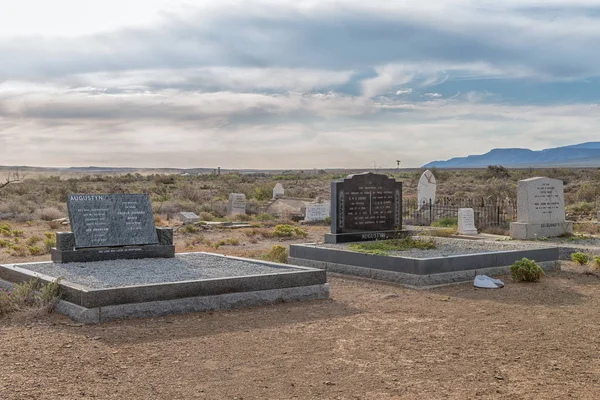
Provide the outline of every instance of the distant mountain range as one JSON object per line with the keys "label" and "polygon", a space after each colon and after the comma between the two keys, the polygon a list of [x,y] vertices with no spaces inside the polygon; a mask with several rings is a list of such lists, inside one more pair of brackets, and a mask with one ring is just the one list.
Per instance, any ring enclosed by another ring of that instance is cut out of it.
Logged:
{"label": "distant mountain range", "polygon": [[482,155],[472,155],[465,157],[454,158],[444,161],[433,161],[423,166],[423,168],[479,168],[486,167],[490,165],[501,165],[507,167],[519,168],[536,167],[600,167],[600,142],[588,142],[585,143],[536,151],[528,149],[516,148],[494,149],[487,153]]}

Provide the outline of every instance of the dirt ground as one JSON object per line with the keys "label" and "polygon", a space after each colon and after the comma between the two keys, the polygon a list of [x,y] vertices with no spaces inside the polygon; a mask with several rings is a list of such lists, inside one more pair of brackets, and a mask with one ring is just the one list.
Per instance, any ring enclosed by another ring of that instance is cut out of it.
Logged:
{"label": "dirt ground", "polygon": [[331,300],[283,304],[250,309],[115,322],[98,326],[80,326],[57,314],[18,313],[0,319],[0,399],[82,399],[91,398],[124,399],[292,399],[566,399],[596,399],[600,397],[600,289],[600,279],[593,275],[562,271],[548,274],[539,284],[513,283],[506,277],[507,286],[499,290],[478,290],[466,284],[425,291],[416,291],[385,283],[330,275]]}

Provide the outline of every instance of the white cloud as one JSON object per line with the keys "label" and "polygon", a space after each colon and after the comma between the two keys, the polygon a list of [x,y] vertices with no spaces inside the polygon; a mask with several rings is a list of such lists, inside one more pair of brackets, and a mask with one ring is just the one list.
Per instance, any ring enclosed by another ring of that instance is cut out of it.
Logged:
{"label": "white cloud", "polygon": [[[597,139],[598,98],[580,86],[575,99],[553,97],[537,104],[527,103],[536,92],[527,85],[562,84],[560,94],[570,84],[600,76],[600,54],[595,50],[600,39],[600,6],[597,1],[515,0],[493,3],[470,0],[435,0],[427,2],[354,1],[228,0],[219,1],[107,0],[100,5],[71,0],[57,0],[49,4],[25,0],[0,9],[0,163],[6,164],[192,166],[257,167],[370,166],[375,159],[382,165],[401,157],[405,166],[418,166],[433,159],[484,151],[511,143],[536,148]],[[453,141],[443,148],[430,145],[446,138],[453,131]],[[517,89],[504,99],[500,93],[511,82]]]}

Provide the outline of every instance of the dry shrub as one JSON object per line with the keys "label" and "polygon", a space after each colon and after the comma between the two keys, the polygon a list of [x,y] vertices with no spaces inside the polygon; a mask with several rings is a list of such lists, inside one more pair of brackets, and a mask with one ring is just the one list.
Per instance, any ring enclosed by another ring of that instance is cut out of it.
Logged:
{"label": "dry shrub", "polygon": [[600,231],[600,225],[595,223],[575,223],[574,226],[574,231],[578,233],[589,234],[594,235],[599,233]]}
{"label": "dry shrub", "polygon": [[41,210],[39,218],[42,220],[47,221],[63,218],[65,217],[64,213],[62,211],[55,207],[48,207]]}

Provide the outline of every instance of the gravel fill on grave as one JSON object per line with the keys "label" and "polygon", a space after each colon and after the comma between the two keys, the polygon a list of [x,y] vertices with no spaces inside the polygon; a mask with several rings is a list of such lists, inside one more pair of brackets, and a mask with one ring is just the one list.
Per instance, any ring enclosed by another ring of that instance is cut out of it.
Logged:
{"label": "gravel fill on grave", "polygon": [[[475,254],[488,253],[506,251],[513,251],[556,247],[556,244],[535,242],[537,243],[506,241],[489,241],[447,238],[432,237],[436,244],[436,249],[427,250],[417,249],[413,249],[402,251],[389,251],[387,255],[391,256],[417,258],[431,258]],[[350,243],[341,243],[339,244],[320,244],[314,245],[315,247],[336,249],[350,251],[356,251],[349,247]],[[418,239],[423,237],[414,237]]]}
{"label": "gravel fill on grave", "polygon": [[291,272],[301,270],[292,266],[287,267],[265,264],[258,261],[245,261],[214,255],[198,253],[182,253],[171,259],[146,259],[118,260],[78,263],[59,264],[50,262],[46,263],[27,264],[26,269],[53,277],[61,277],[67,281],[94,289],[99,289],[175,282],[256,275],[264,275]]}

